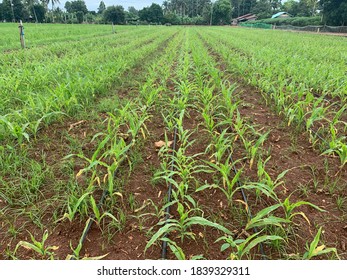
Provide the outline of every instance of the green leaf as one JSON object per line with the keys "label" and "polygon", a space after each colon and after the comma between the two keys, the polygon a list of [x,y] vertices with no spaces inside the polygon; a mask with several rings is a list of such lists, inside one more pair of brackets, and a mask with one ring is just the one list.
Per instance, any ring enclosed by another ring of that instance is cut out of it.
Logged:
{"label": "green leaf", "polygon": [[265,226],[270,225],[281,227],[282,227],[281,223],[290,223],[290,221],[289,220],[273,216],[271,216],[269,217],[260,219],[260,220],[255,221],[251,220],[248,224],[247,223],[246,230],[256,227],[261,227]]}
{"label": "green leaf", "polygon": [[167,242],[169,247],[174,254],[178,260],[185,260],[186,258],[184,253],[182,249],[178,246],[176,242],[173,241],[168,238],[163,238],[160,240]]}
{"label": "green leaf", "polygon": [[242,255],[249,253],[249,251],[260,243],[261,243],[267,240],[272,240],[270,241],[277,240],[283,240],[283,238],[279,236],[275,236],[273,235],[271,236],[268,235],[264,236],[260,236],[252,240],[245,248],[242,253]]}
{"label": "green leaf", "polygon": [[267,215],[268,215],[280,207],[281,207],[281,204],[276,204],[271,206],[270,206],[263,209],[256,214],[257,215],[253,217],[250,222],[254,222],[259,220],[266,216]]}
{"label": "green leaf", "polygon": [[293,209],[300,206],[305,205],[311,206],[312,207],[317,210],[321,212],[327,212],[326,210],[322,209],[319,207],[309,202],[304,201],[300,201],[298,202],[297,202],[291,205],[292,210]]}
{"label": "green leaf", "polygon": [[119,221],[115,216],[108,212],[106,212],[102,214],[101,219],[105,217],[106,216],[107,216],[113,220],[117,222],[119,222]]}
{"label": "green leaf", "polygon": [[232,194],[233,194],[240,190],[241,189],[250,190],[248,189],[253,189],[257,190],[261,192],[267,196],[270,197],[276,201],[278,201],[276,193],[268,186],[266,184],[258,183],[253,183],[249,185],[244,185],[235,189]]}
{"label": "green leaf", "polygon": [[206,184],[202,186],[200,186],[200,187],[196,189],[196,192],[202,191],[206,189],[217,188],[218,188],[218,186],[214,184],[210,185],[212,184]]}
{"label": "green leaf", "polygon": [[96,204],[95,200],[91,194],[90,199],[90,201],[92,206],[93,212],[98,222],[100,222],[100,212]]}
{"label": "green leaf", "polygon": [[230,244],[228,243],[224,243],[221,247],[221,252],[223,252],[224,251],[230,247]]}
{"label": "green leaf", "polygon": [[194,217],[188,218],[185,224],[185,227],[189,227],[192,225],[196,225],[207,226],[215,228],[225,233],[230,235],[232,234],[230,230],[221,225],[210,221],[204,218],[195,216],[197,217]]}
{"label": "green leaf", "polygon": [[145,248],[145,252],[146,252],[148,248],[154,244],[162,235],[167,234],[172,231],[175,230],[176,230],[179,228],[175,225],[177,224],[168,223],[159,229],[152,237],[146,245]]}
{"label": "green leaf", "polygon": [[43,255],[43,253],[40,248],[39,248],[33,244],[30,243],[25,241],[20,241],[17,245],[14,252],[16,252],[19,247],[22,247],[29,250],[33,250],[38,253],[38,254]]}
{"label": "green leaf", "polygon": [[314,239],[311,243],[309,248],[309,252],[308,253],[309,259],[314,256],[314,252],[317,246],[320,239],[321,231],[322,231],[322,227],[320,227]]}
{"label": "green leaf", "polygon": [[91,192],[89,192],[84,194],[78,199],[77,203],[73,206],[73,214],[75,214],[78,208],[83,201],[90,193]]}

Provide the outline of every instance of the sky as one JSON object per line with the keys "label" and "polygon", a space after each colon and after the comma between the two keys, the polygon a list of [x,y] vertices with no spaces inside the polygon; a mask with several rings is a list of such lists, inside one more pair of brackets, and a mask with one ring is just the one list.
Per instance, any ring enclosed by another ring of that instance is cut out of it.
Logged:
{"label": "sky", "polygon": [[[164,2],[161,0],[129,0],[131,1],[125,0],[103,0],[106,6],[119,5],[123,6],[127,11],[128,6],[133,6],[137,9],[141,9],[144,7],[150,6],[152,3],[156,3],[161,5]],[[95,11],[97,11],[97,7],[98,8],[101,1],[102,0],[84,0],[87,6],[88,10]],[[66,0],[60,0],[60,4],[59,6],[63,8],[65,4]]]}

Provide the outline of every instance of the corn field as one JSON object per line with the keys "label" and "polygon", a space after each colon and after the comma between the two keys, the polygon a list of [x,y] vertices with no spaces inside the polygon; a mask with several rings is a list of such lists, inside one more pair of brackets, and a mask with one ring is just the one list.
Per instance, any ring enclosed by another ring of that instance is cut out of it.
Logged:
{"label": "corn field", "polygon": [[219,259],[223,260],[270,259],[346,259],[347,179],[347,102],[347,63],[346,38],[340,37],[279,31],[224,27],[118,26],[96,25],[25,25],[26,49],[20,49],[18,27],[14,24],[0,24],[0,259],[180,259]]}

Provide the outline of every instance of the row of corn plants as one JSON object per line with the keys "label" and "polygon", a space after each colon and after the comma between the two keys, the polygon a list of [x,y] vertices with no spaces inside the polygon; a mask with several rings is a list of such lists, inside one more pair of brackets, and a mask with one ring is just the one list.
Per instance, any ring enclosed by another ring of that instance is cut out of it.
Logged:
{"label": "row of corn plants", "polygon": [[[190,32],[186,30],[183,44],[175,71],[175,75],[170,79],[175,83],[174,91],[166,95],[163,99],[162,112],[165,125],[165,136],[166,144],[160,149],[159,153],[161,160],[161,169],[155,175],[155,180],[165,182],[167,188],[171,185],[172,189],[171,200],[164,204],[161,209],[161,213],[165,214],[159,222],[153,228],[153,234],[146,246],[146,250],[155,244],[159,241],[166,242],[174,256],[179,259],[184,259],[188,258],[187,253],[181,247],[187,240],[196,240],[197,237],[193,229],[197,226],[213,228],[225,233],[231,233],[227,228],[206,218],[194,195],[198,183],[198,175],[207,172],[207,166],[201,165],[198,158],[200,154],[191,154],[189,151],[194,144],[196,139],[192,139],[195,129],[186,129],[186,123],[190,117],[190,112],[194,106],[194,93],[196,85],[192,79],[191,72],[192,68]],[[204,258],[208,257],[201,254],[189,257],[195,259]],[[171,145],[173,139],[176,139],[175,150]]]}
{"label": "row of corn plants", "polygon": [[[176,56],[176,50],[179,43],[182,39],[180,34],[169,43],[163,55],[147,69],[146,81],[141,85],[138,86],[138,96],[135,96],[132,101],[127,101],[125,106],[114,110],[120,114],[109,113],[113,123],[111,127],[116,130],[114,134],[114,138],[121,136],[121,139],[128,139],[129,145],[117,150],[124,152],[124,157],[116,162],[121,163],[126,162],[130,172],[127,171],[127,177],[131,175],[132,167],[132,163],[130,162],[131,154],[130,148],[134,147],[135,145],[140,146],[143,144],[141,139],[146,138],[149,131],[147,130],[146,123],[150,122],[153,117],[151,113],[155,108],[155,104],[162,93],[166,91],[166,84],[167,78],[170,74],[170,70],[168,62],[172,62]],[[101,214],[95,202],[94,198],[91,197],[91,205],[85,196],[80,202],[88,205],[85,206],[85,214],[93,212],[93,219],[97,218],[96,222],[100,225],[100,219],[105,216],[112,219],[111,223],[115,224],[116,230],[121,230],[123,221],[121,220],[125,211],[122,207],[124,204],[123,198],[126,191],[126,184],[122,185],[117,185],[117,190],[114,190],[115,182],[113,178],[111,182],[108,180],[106,187],[108,193],[110,197],[110,201],[106,205],[103,214]],[[112,178],[119,165],[106,173],[102,172],[97,176],[93,173],[89,180],[93,183],[95,181],[99,183],[102,177],[105,185],[105,177]],[[81,248],[81,242],[74,251],[75,257]],[[113,148],[106,147],[107,155]],[[128,116],[127,120],[123,119],[122,114]],[[80,217],[85,215],[80,212]],[[102,144],[105,140],[99,142]],[[84,156],[78,155],[80,157],[84,158]],[[63,218],[69,215],[65,214]],[[135,111],[132,107],[137,108]],[[109,131],[110,125],[107,126]],[[83,210],[82,204],[80,209]],[[127,134],[123,132],[127,130]],[[133,111],[133,114],[129,113]]]}
{"label": "row of corn plants", "polygon": [[[303,216],[308,221],[304,213],[297,210],[300,205],[309,205],[317,210],[322,211],[319,207],[306,201],[290,202],[290,196],[279,200],[276,188],[283,183],[282,179],[288,171],[286,170],[273,179],[268,174],[265,167],[267,159],[263,159],[262,145],[270,132],[260,133],[244,121],[237,110],[241,101],[235,92],[235,85],[229,84],[226,77],[216,67],[215,63],[195,33],[192,41],[194,45],[192,53],[196,66],[194,70],[199,84],[197,95],[197,108],[204,120],[203,125],[210,136],[211,143],[206,150],[211,156],[208,164],[213,172],[218,174],[221,180],[208,183],[198,188],[199,192],[209,188],[219,189],[226,197],[229,207],[235,207],[233,204],[236,194],[241,188],[249,192],[253,192],[257,200],[265,197],[273,200],[273,204],[265,208],[256,210],[252,218],[249,214],[243,230],[248,231],[258,228],[254,234],[250,234],[244,239],[236,239],[231,235],[219,237],[218,241],[224,241],[221,250],[230,250],[230,258],[237,259],[249,256],[252,248],[263,242],[274,245],[278,248],[287,244],[289,235],[293,229],[294,219],[297,215]],[[258,182],[239,182],[244,179],[243,169],[253,169],[254,161],[257,165]],[[234,147],[245,151],[244,156],[247,160],[247,164],[238,164],[242,159],[232,160]],[[324,253],[336,252],[336,249],[325,249],[321,246],[322,250],[317,250],[317,255]],[[252,210],[252,205],[247,205],[248,211]],[[320,232],[319,230],[313,243],[315,243]],[[301,258],[307,258],[306,254]],[[282,213],[278,214],[280,209]]]}
{"label": "row of corn plants", "polygon": [[[204,153],[190,154],[189,149],[197,139],[192,139],[195,131],[184,128],[184,120],[189,119],[191,110],[195,109],[205,116],[206,128],[211,128],[211,122],[212,116],[207,113],[216,108],[220,109],[221,104],[227,104],[226,111],[230,110],[232,89],[226,89],[228,98],[219,103],[214,99],[213,92],[215,88],[210,85],[215,81],[221,82],[220,75],[215,68],[209,72],[215,78],[207,82],[210,87],[206,87],[204,73],[206,68],[203,62],[208,61],[208,57],[201,57],[202,49],[198,48],[196,38],[191,38],[191,32],[186,32],[190,41],[186,41],[185,48],[181,55],[175,79],[176,83],[174,97],[166,101],[164,119],[167,128],[166,139],[167,145],[162,148],[160,152],[162,158],[161,171],[156,173],[156,179],[165,181],[167,186],[172,185],[172,200],[162,206],[162,214],[170,207],[175,214],[171,214],[156,224],[161,227],[155,232],[147,244],[146,249],[160,240],[166,242],[177,259],[185,259],[187,254],[180,246],[187,239],[197,239],[194,231],[195,225],[217,229],[225,234],[216,239],[216,243],[223,240],[222,251],[237,244],[241,241],[244,242],[237,247],[237,252],[231,251],[230,258],[245,258],[257,244],[266,241],[282,240],[280,236],[264,235],[258,236],[258,233],[245,240],[240,239],[233,243],[231,232],[226,226],[206,218],[204,214],[203,206],[197,203],[200,194],[210,188],[217,188],[225,194],[228,205],[232,207],[233,196],[239,189],[235,185],[241,173],[236,174],[232,180],[233,167],[226,156],[227,150],[232,144],[231,138],[235,139],[235,135],[229,138],[225,131],[221,134],[215,131],[216,126],[212,126],[211,135],[212,141]],[[247,223],[247,230],[260,225],[269,226],[271,218],[274,225],[286,220],[272,215],[266,209]],[[218,183],[204,183],[199,180],[200,175],[207,173],[222,178]],[[276,195],[267,188],[263,188],[259,185],[250,184],[244,188],[257,189],[262,193]],[[173,151],[169,144],[172,134],[176,128],[178,148]],[[201,68],[193,66],[188,50],[192,50],[196,65],[203,65]],[[204,154],[212,154],[213,159],[209,161],[199,159]],[[196,95],[201,97],[204,102],[201,108],[195,105],[200,102]],[[207,255],[200,254],[190,258],[208,258]]]}
{"label": "row of corn plants", "polygon": [[[291,57],[286,64],[279,58],[288,57],[288,49],[283,47],[285,54],[281,51],[272,47],[259,47],[253,44],[249,46],[249,41],[240,37],[230,37],[230,31],[219,32],[212,30],[201,35],[214,52],[220,55],[234,73],[242,74],[243,78],[251,84],[258,87],[264,92],[265,98],[271,98],[278,113],[282,114],[288,119],[288,125],[294,125],[307,131],[311,142],[319,145],[325,154],[336,154],[340,157],[341,169],[347,162],[345,135],[347,125],[345,121],[347,105],[343,101],[346,95],[346,81],[341,75],[338,64],[326,63],[312,66],[310,61],[299,56]],[[316,72],[327,65],[335,69],[329,72],[335,76],[335,80],[320,73],[320,77],[324,76],[324,81],[329,82],[334,81],[335,84],[329,84],[328,91],[323,88],[315,89],[313,84],[307,83],[307,73]],[[343,102],[335,102],[325,99],[327,95],[340,98]],[[312,71],[305,70],[305,74],[296,66],[299,62]],[[260,40],[259,34],[251,34],[256,40]],[[275,53],[277,58],[272,57],[269,53]],[[293,70],[286,76],[287,69]],[[295,48],[291,44],[289,48]],[[310,55],[309,50],[305,54]]]}

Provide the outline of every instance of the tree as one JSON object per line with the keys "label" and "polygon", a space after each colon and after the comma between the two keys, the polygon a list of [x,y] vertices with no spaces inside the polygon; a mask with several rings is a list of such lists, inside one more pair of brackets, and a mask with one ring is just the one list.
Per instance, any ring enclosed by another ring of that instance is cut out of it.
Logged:
{"label": "tree", "polygon": [[173,25],[177,25],[181,24],[181,22],[180,17],[176,14],[172,12],[169,12],[165,14],[163,19],[163,23],[168,23]]}
{"label": "tree", "polygon": [[104,21],[109,23],[118,24],[124,24],[125,20],[125,12],[123,7],[119,5],[115,6],[113,6],[107,7],[103,14]]}
{"label": "tree", "polygon": [[132,7],[129,7],[127,12],[125,12],[126,22],[129,23],[133,23],[138,21],[139,19],[138,12],[135,8],[131,6]]}
{"label": "tree", "polygon": [[315,16],[317,13],[317,9],[318,9],[320,5],[319,0],[302,0],[299,2],[305,2],[305,3],[308,8],[310,17],[311,16]]}
{"label": "tree", "polygon": [[326,24],[331,25],[341,25],[343,26],[347,24],[347,5],[346,0],[321,0],[320,3],[322,5],[323,11],[323,20]]}
{"label": "tree", "polygon": [[84,15],[88,13],[88,10],[86,5],[84,1],[82,0],[78,0],[74,1],[70,1],[72,2],[67,1],[64,6],[68,13],[75,13],[80,12]]}
{"label": "tree", "polygon": [[138,15],[138,11],[135,7],[131,6],[129,7],[128,8],[128,12],[134,15]]}
{"label": "tree", "polygon": [[211,0],[166,0],[168,1],[163,1],[162,8],[163,6],[163,11],[164,15],[171,13],[178,15],[183,18],[183,17],[187,16],[191,18],[194,17],[201,17],[203,14],[207,9],[207,8],[211,8]]}
{"label": "tree", "polygon": [[101,1],[98,8],[98,13],[101,14],[106,10],[106,6],[104,2],[102,1]]}
{"label": "tree", "polygon": [[38,21],[35,9],[33,9],[34,3],[37,1],[33,0],[25,0],[24,3],[26,12],[29,16],[30,19],[32,15],[32,13],[34,14],[35,22],[39,22]]}
{"label": "tree", "polygon": [[310,11],[310,7],[307,5],[307,1],[309,0],[302,0],[298,1],[292,0],[288,0],[290,1],[285,2],[282,7],[285,12],[287,12],[293,16],[304,17],[310,16],[313,13]]}
{"label": "tree", "polygon": [[164,16],[163,15],[163,11],[160,5],[156,4],[153,3],[150,7],[146,7],[139,11],[139,16],[142,21],[146,21],[149,23],[162,23],[163,21]]}
{"label": "tree", "polygon": [[[24,16],[24,6],[21,1],[22,0],[3,0],[2,5],[2,14],[3,20],[5,20],[9,22],[23,20]],[[12,3],[14,5],[11,5],[11,1]]]}
{"label": "tree", "polygon": [[69,13],[71,13],[71,2],[69,1],[67,1],[64,6],[65,10]]}
{"label": "tree", "polygon": [[231,3],[233,8],[232,17],[235,18],[250,13],[252,9],[255,5],[256,4],[256,0],[231,0]]}
{"label": "tree", "polygon": [[257,15],[257,18],[260,19],[271,18],[271,17],[273,14],[271,3],[267,0],[259,0],[252,9],[251,12]]}
{"label": "tree", "polygon": [[223,25],[224,24],[230,24],[231,18],[231,14],[232,10],[231,3],[229,0],[218,0],[213,4],[212,9],[212,24],[216,25],[219,24]]}
{"label": "tree", "polygon": [[34,4],[32,10],[33,8],[34,13],[36,16],[37,22],[42,23],[45,21],[45,15],[46,11],[44,6],[40,4]]}

